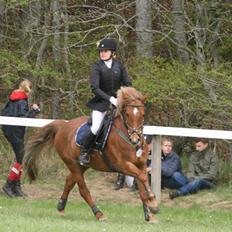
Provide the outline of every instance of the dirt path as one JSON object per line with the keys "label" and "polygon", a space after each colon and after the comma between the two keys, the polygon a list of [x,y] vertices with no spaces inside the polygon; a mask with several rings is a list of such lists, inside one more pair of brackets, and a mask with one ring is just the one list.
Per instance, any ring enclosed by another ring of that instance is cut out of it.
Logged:
{"label": "dirt path", "polygon": [[[122,204],[127,203],[135,205],[142,205],[139,197],[138,192],[132,192],[129,188],[125,187],[117,191],[114,190],[114,185],[116,178],[116,173],[105,173],[97,172],[91,174],[91,176],[86,178],[86,181],[92,196],[95,202],[104,201],[108,201],[112,203],[117,203]],[[220,198],[215,192],[205,191],[185,197],[178,198],[174,200],[170,200],[168,196],[168,190],[163,190],[161,195],[162,197],[162,205],[170,207],[183,207],[187,208],[195,204],[202,206],[210,210],[220,209],[227,210],[232,210],[232,201],[230,200]],[[25,183],[23,184],[23,188],[28,195],[28,199],[59,199],[62,192],[65,178],[61,177],[62,181],[58,183],[57,179],[48,183],[35,183],[31,184]],[[70,195],[69,198],[71,200],[83,201],[80,195],[77,187],[75,186]],[[0,179],[0,185],[2,186],[4,182]]]}

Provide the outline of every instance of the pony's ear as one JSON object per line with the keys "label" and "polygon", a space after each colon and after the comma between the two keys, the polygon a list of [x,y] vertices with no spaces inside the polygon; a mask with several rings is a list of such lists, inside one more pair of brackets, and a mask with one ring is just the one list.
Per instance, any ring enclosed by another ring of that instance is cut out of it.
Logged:
{"label": "pony's ear", "polygon": [[129,95],[127,91],[125,91],[125,88],[121,87],[122,98],[125,99],[129,97]]}
{"label": "pony's ear", "polygon": [[149,94],[144,94],[146,95],[142,95],[141,99],[144,104],[147,100],[148,96],[148,95]]}

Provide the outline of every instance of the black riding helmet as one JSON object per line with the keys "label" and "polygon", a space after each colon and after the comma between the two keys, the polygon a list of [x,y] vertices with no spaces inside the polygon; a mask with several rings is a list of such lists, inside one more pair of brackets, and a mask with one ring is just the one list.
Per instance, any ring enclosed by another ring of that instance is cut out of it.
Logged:
{"label": "black riding helmet", "polygon": [[113,39],[108,38],[101,40],[98,46],[98,50],[112,50],[114,52],[116,51],[117,47],[116,41]]}

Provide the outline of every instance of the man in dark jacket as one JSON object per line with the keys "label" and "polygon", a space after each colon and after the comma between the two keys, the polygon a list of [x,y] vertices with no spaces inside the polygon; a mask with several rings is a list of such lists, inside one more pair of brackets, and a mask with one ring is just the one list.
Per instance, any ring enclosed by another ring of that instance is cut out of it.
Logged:
{"label": "man in dark jacket", "polygon": [[189,165],[189,171],[187,175],[188,178],[190,182],[177,190],[178,191],[172,192],[170,192],[169,196],[171,200],[172,199],[176,197],[194,193],[202,189],[209,189],[213,188],[216,184],[217,183],[218,171],[219,166],[218,157],[209,147],[209,143],[208,139],[201,138],[197,138],[193,141],[195,142],[196,152],[193,153],[190,158]]}
{"label": "man in dark jacket", "polygon": [[[2,128],[3,133],[6,138],[11,145],[14,151],[15,155],[15,161],[10,171],[6,182],[2,189],[10,197],[14,197],[18,196],[23,197],[26,195],[22,190],[20,180],[22,173],[22,165],[24,153],[24,144],[25,126],[19,126],[3,125]],[[17,117],[23,117],[30,118],[34,117],[37,112],[39,112],[39,108],[37,104],[33,104],[31,110],[29,109],[28,104],[28,96],[32,89],[32,83],[28,80],[24,80],[20,82],[19,89],[15,90],[12,92],[6,105],[2,111],[2,116]]]}
{"label": "man in dark jacket", "polygon": [[184,185],[188,182],[188,179],[183,175],[182,170],[181,161],[179,157],[176,153],[172,151],[173,147],[173,141],[168,137],[164,137],[162,140],[162,155],[161,160],[162,158],[161,167],[161,187],[164,188],[176,189]]}

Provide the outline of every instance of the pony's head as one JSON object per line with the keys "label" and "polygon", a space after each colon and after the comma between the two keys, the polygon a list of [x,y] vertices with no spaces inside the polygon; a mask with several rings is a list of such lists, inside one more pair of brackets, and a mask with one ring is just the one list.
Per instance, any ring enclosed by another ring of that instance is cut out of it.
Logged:
{"label": "pony's head", "polygon": [[118,103],[117,114],[120,114],[123,120],[128,132],[130,140],[133,144],[137,144],[143,136],[143,128],[145,109],[144,104],[146,100],[146,96],[143,95],[134,88],[130,87],[122,87],[118,90],[117,95]]}

